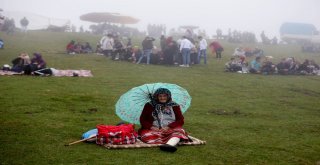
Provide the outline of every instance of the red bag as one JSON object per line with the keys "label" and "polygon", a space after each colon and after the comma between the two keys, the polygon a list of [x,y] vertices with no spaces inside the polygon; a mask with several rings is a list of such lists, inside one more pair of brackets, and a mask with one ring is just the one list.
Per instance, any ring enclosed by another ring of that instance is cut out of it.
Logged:
{"label": "red bag", "polygon": [[100,145],[107,144],[121,145],[122,144],[132,144],[136,143],[137,137],[137,133],[134,129],[134,125],[132,124],[123,124],[118,126],[108,125],[98,125],[96,126],[98,130],[97,140],[96,143]]}

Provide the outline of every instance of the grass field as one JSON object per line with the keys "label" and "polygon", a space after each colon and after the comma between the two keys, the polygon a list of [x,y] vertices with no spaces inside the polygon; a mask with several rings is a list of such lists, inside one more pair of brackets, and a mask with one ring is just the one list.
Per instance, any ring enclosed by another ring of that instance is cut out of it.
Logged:
{"label": "grass field", "polygon": [[[155,65],[138,65],[126,62],[112,61],[105,57],[92,54],[88,55],[67,55],[63,53],[66,44],[72,39],[79,41],[89,41],[93,46],[101,37],[88,34],[68,33],[30,32],[26,34],[16,34],[9,36],[0,32],[0,36],[6,43],[5,49],[0,50],[0,65],[8,63],[21,52],[25,51],[29,53],[38,52],[42,53],[49,66],[60,69],[86,69],[91,70],[94,76],[90,78],[70,77],[0,76],[0,164],[147,164],[273,164],[320,164],[320,76],[285,76],[273,75],[269,76],[246,74],[228,73],[224,72],[224,64],[230,57],[235,47],[256,45],[242,45],[223,43],[225,49],[222,60],[216,61],[211,54],[208,65],[200,65],[189,68],[170,67]],[[193,136],[207,141],[207,145],[188,147],[180,147],[175,154],[161,152],[158,148],[119,150],[108,150],[93,144],[83,143],[67,147],[63,145],[73,141],[79,140],[83,133],[93,128],[98,124],[117,124],[120,120],[115,114],[115,103],[122,94],[133,87],[152,82],[164,82],[177,84],[188,90],[193,99],[190,108],[185,114],[185,129]],[[294,56],[301,61],[306,58],[313,59],[320,65],[320,54],[301,54],[299,47],[292,45],[257,45],[265,50],[266,55],[274,56],[274,62],[278,62],[282,57]]]}

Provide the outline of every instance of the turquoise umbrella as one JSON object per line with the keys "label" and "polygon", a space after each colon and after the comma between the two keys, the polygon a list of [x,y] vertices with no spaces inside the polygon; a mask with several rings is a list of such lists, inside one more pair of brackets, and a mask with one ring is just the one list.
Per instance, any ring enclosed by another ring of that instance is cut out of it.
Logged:
{"label": "turquoise umbrella", "polygon": [[139,119],[145,104],[150,101],[155,91],[159,88],[166,88],[171,91],[172,99],[173,101],[180,105],[180,106],[182,113],[186,112],[189,107],[191,103],[191,97],[187,91],[183,88],[175,84],[163,83],[154,83],[150,84],[146,84],[136,87],[133,88],[127,92],[123,94],[117,102],[115,106],[116,108],[116,113],[121,119],[130,123],[139,124],[140,124]]}

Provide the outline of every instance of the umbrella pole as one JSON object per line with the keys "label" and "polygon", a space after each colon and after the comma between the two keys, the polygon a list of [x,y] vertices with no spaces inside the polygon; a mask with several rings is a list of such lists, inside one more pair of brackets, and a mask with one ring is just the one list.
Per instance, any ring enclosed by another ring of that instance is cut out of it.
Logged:
{"label": "umbrella pole", "polygon": [[95,136],[94,136],[92,137],[91,137],[83,139],[69,143],[70,144],[65,144],[65,146],[69,146],[74,144],[82,142],[90,139],[95,138]]}

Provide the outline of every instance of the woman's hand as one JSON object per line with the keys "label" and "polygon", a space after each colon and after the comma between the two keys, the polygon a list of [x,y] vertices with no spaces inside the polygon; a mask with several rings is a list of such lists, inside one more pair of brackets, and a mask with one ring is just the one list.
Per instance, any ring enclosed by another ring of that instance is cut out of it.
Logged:
{"label": "woman's hand", "polygon": [[166,131],[170,129],[170,127],[165,127],[161,128],[162,131]]}
{"label": "woman's hand", "polygon": [[154,130],[156,131],[160,129],[157,127],[152,126],[152,127],[149,129]]}

